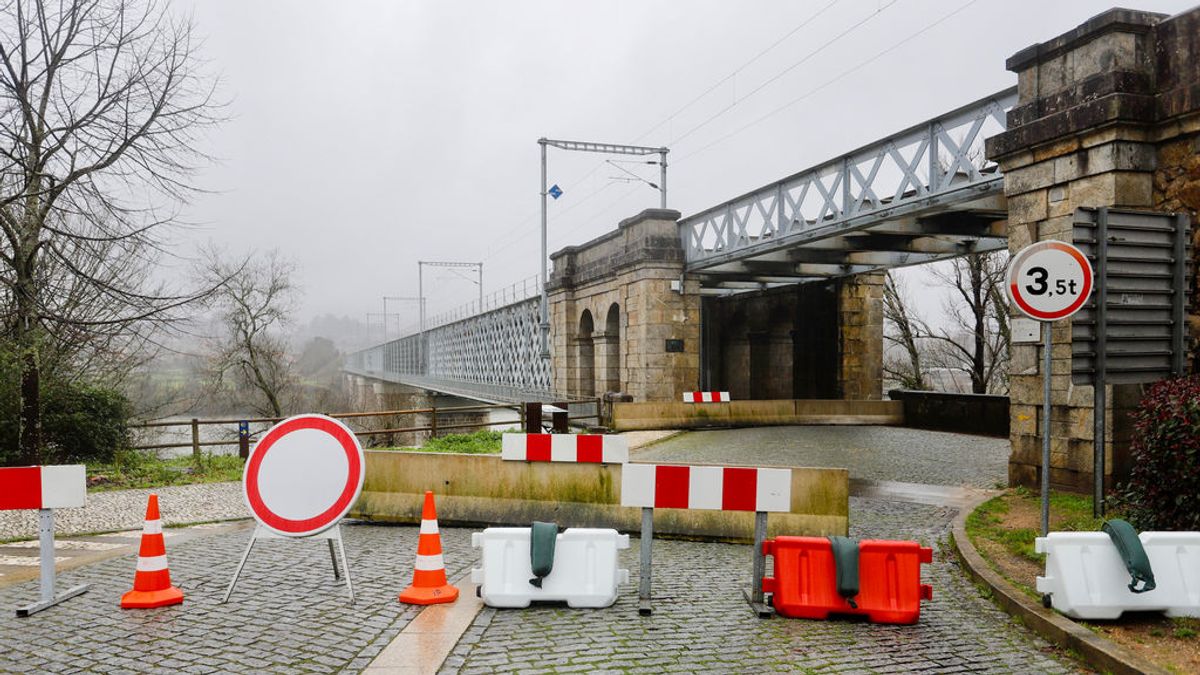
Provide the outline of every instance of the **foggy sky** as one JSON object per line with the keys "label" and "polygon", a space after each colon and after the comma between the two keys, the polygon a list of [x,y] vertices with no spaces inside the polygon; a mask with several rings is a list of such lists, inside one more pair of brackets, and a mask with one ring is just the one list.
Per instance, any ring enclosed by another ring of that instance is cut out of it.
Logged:
{"label": "foggy sky", "polygon": [[[539,137],[669,147],[669,207],[689,214],[1016,83],[1003,62],[1016,51],[1069,30],[1112,5],[1112,0],[1083,2],[902,0],[773,2],[666,1],[542,2],[315,2],[307,0],[172,0],[173,7],[193,13],[211,70],[220,75],[231,119],[210,135],[208,151],[221,159],[196,178],[205,193],[183,212],[197,226],[179,233],[180,253],[209,240],[236,252],[277,248],[296,262],[303,292],[299,320],[329,312],[359,319],[382,311],[381,296],[416,296],[418,260],[483,261],[485,293],[538,273]],[[550,251],[584,242],[659,200],[659,194],[644,184],[610,180],[622,172],[602,162],[609,157],[549,150],[550,180],[566,192],[549,210]],[[447,271],[427,271],[425,286],[431,315],[476,298],[476,285]],[[849,76],[839,75],[968,3],[967,9]],[[1175,14],[1195,1],[1130,1],[1126,6]],[[810,23],[748,66],[750,59],[810,18]],[[389,312],[404,312],[403,324],[415,323],[415,308],[391,302]],[[657,181],[657,167],[622,165]],[[796,98],[802,100],[754,125],[746,126]],[[834,37],[871,15],[866,22],[835,41]]]}

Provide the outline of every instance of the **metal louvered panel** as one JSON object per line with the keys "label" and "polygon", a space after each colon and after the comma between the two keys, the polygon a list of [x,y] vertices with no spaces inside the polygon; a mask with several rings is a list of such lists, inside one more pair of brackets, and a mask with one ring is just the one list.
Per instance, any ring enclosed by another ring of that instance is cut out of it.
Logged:
{"label": "metal louvered panel", "polygon": [[[1151,382],[1182,371],[1186,308],[1190,253],[1189,218],[1184,214],[1142,212],[1102,208],[1076,210],[1073,226],[1073,243],[1083,251],[1097,272],[1096,289],[1086,306],[1072,319],[1072,381],[1076,384],[1094,384],[1099,367],[1105,382],[1113,384]],[[1098,328],[1098,305],[1104,303],[1104,325]],[[1107,254],[1104,262],[1098,261],[1097,254],[1103,248]],[[1097,233],[1106,232],[1104,246],[1100,246]],[[1102,363],[1097,363],[1097,353],[1102,349],[1105,357]],[[1105,269],[1104,279],[1099,278],[1100,269]]]}

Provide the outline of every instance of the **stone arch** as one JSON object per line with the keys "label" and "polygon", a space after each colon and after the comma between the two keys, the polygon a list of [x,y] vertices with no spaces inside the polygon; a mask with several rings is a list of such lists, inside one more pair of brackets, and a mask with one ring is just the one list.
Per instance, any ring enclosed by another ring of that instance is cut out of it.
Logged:
{"label": "stone arch", "polygon": [[586,308],[581,314],[576,342],[577,356],[577,372],[575,392],[580,396],[587,397],[595,396],[595,353],[593,339],[594,323],[591,311]]}
{"label": "stone arch", "polygon": [[621,313],[619,303],[613,302],[609,307],[606,313],[604,335],[604,370],[603,374],[605,391],[617,392],[622,390],[620,361],[621,357],[620,350],[621,343],[620,336],[620,327]]}

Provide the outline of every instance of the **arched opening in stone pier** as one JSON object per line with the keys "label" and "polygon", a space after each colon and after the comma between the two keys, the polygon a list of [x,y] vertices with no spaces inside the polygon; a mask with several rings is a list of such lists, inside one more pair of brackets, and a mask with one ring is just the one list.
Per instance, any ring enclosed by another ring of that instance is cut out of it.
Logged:
{"label": "arched opening in stone pier", "polygon": [[591,312],[585,309],[581,315],[576,343],[578,371],[576,384],[572,391],[583,397],[590,397],[595,396],[595,350],[593,340],[594,324]]}
{"label": "arched opening in stone pier", "polygon": [[621,358],[620,307],[617,303],[613,303],[608,310],[605,323],[604,342],[605,359],[604,386],[604,392],[621,392],[621,371],[620,362]]}

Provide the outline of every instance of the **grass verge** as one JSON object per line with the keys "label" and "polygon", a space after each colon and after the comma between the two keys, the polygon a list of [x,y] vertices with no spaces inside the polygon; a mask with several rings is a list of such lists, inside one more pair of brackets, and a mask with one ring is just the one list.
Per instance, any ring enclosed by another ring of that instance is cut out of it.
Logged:
{"label": "grass verge", "polygon": [[[1035,588],[1036,577],[1044,572],[1045,556],[1034,552],[1034,541],[1040,532],[1040,499],[1038,494],[1025,488],[1014,488],[984,503],[968,516],[966,523],[967,534],[977,550],[995,570],[1023,592],[1040,600]],[[1200,674],[1200,618],[1168,618],[1158,613],[1127,613],[1121,619],[1114,621],[1077,621],[1088,629],[1125,647],[1141,657],[1171,672]],[[1092,502],[1089,496],[1052,492],[1050,503],[1050,531],[1099,531],[1104,519],[1092,518]],[[1120,513],[1109,512],[1108,518],[1122,517]]]}
{"label": "grass verge", "polygon": [[507,431],[511,433],[514,429],[500,431],[492,430],[482,430],[467,434],[448,434],[429,439],[420,447],[393,447],[371,448],[373,450],[394,450],[441,453],[484,454],[497,454],[501,453],[502,435]]}
{"label": "grass verge", "polygon": [[112,463],[87,463],[88,486],[90,491],[104,491],[241,480],[243,472],[243,460],[236,455],[202,455],[198,464],[192,456],[163,459],[146,452],[129,450],[119,453]]}

